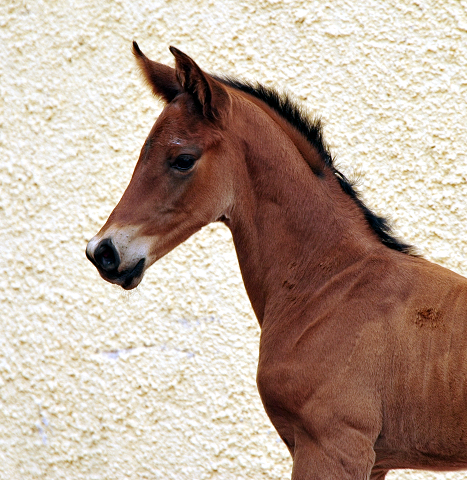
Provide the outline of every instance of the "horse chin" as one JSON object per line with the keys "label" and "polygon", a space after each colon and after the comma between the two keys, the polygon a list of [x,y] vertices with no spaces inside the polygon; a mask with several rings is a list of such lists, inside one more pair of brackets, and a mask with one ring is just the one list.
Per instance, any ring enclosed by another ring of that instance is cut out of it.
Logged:
{"label": "horse chin", "polygon": [[136,277],[125,279],[125,281],[117,283],[120,286],[125,290],[129,291],[134,289],[139,286],[143,278],[143,277],[142,273],[139,277]]}
{"label": "horse chin", "polygon": [[123,289],[128,291],[134,289],[140,284],[143,277],[143,276],[138,277],[140,278],[136,278],[132,280],[129,284],[125,283],[120,285]]}

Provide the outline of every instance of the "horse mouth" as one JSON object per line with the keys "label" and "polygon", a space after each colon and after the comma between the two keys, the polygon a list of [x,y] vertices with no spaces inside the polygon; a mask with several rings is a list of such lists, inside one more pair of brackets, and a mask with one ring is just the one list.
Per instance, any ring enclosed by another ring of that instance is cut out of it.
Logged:
{"label": "horse mouth", "polygon": [[126,270],[120,273],[117,279],[120,286],[126,290],[130,290],[138,286],[142,278],[142,274],[144,270],[145,260],[146,259],[142,258],[138,262],[131,270]]}
{"label": "horse mouth", "polygon": [[119,271],[116,269],[103,269],[90,254],[86,250],[86,256],[97,269],[103,279],[109,282],[120,286],[126,290],[130,290],[136,288],[139,284],[142,278],[145,264],[145,258],[141,258],[134,267]]}

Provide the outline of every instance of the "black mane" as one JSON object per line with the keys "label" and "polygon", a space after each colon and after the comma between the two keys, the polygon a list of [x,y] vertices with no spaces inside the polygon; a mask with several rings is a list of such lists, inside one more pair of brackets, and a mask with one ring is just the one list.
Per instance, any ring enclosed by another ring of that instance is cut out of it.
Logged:
{"label": "black mane", "polygon": [[327,167],[333,172],[344,192],[350,196],[362,211],[370,226],[380,239],[383,244],[392,249],[411,255],[416,255],[412,246],[401,241],[395,237],[387,220],[383,217],[377,215],[368,208],[361,199],[358,193],[354,188],[354,183],[350,181],[336,168],[333,158],[323,137],[321,120],[317,118],[309,118],[300,107],[287,96],[260,84],[253,84],[230,78],[224,78],[215,77],[220,81],[229,86],[253,96],[264,102],[286,120],[302,134],[317,151]]}

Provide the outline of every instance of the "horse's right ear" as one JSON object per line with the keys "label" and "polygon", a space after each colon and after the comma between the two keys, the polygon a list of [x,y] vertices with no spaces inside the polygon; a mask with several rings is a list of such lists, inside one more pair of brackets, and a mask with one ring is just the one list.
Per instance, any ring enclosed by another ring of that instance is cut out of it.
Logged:
{"label": "horse's right ear", "polygon": [[231,102],[230,96],[224,86],[218,80],[202,71],[198,65],[187,55],[176,48],[172,46],[168,47],[175,58],[176,66],[175,70],[177,78],[184,91],[192,96],[192,97],[201,108],[203,115],[208,118],[221,122],[228,114],[230,110]]}
{"label": "horse's right ear", "polygon": [[142,72],[146,81],[151,88],[154,94],[167,102],[171,102],[182,90],[180,83],[178,82],[174,68],[155,62],[147,58],[140,49],[137,43],[133,40],[133,53]]}

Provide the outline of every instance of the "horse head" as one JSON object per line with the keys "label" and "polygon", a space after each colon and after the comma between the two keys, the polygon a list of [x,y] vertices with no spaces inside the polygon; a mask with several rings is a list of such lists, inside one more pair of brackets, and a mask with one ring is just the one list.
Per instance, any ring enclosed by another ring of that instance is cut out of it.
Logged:
{"label": "horse head", "polygon": [[87,257],[96,266],[103,279],[127,289],[135,288],[140,282],[146,269],[156,261],[204,226],[214,221],[228,219],[233,196],[232,148],[228,147],[226,128],[231,114],[231,99],[226,87],[218,80],[202,71],[191,58],[174,47],[169,48],[176,59],[174,68],[149,60],[134,41],[133,51],[140,68],[153,93],[165,102],[165,107],[152,128],[143,146],[131,180],[121,199],[98,234],[89,241],[86,250]]}

